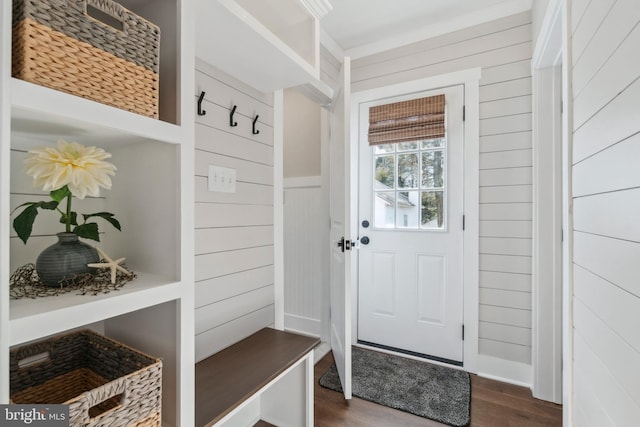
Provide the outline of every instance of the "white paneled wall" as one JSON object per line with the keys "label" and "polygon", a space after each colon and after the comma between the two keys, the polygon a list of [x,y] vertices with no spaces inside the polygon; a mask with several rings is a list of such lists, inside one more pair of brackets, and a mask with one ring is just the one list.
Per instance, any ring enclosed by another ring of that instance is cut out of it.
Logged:
{"label": "white paneled wall", "polygon": [[531,18],[529,13],[523,13],[352,61],[352,90],[355,92],[480,66],[482,70],[480,93],[480,147],[466,147],[480,151],[480,304],[479,353],[525,365],[531,364],[531,276],[532,194],[531,93]]}
{"label": "white paneled wall", "polygon": [[640,308],[640,224],[637,220],[640,215],[640,169],[636,166],[640,155],[640,110],[637,103],[640,97],[640,8],[634,0],[572,1],[572,69],[574,113],[573,127],[574,279],[573,310],[573,417],[575,426],[636,426],[640,415],[640,333],[638,327]]}
{"label": "white paneled wall", "polygon": [[[320,337],[322,332],[323,280],[327,266],[325,261],[327,249],[323,244],[325,240],[322,233],[327,232],[322,225],[326,223],[326,211],[322,205],[321,177],[308,177],[303,179],[285,180],[284,235],[285,325],[286,329]],[[294,184],[303,180],[306,184]]]}
{"label": "white paneled wall", "polygon": [[[260,93],[198,60],[196,74],[196,100],[201,91],[206,91],[203,105],[206,115],[196,117],[195,193],[195,280],[195,306],[196,357],[198,361],[242,339],[261,328],[274,323],[274,302],[273,115],[273,96]],[[208,192],[207,180],[209,164],[236,170],[236,193]],[[238,126],[230,127],[229,111],[235,104],[237,108],[234,118]],[[252,121],[256,114],[260,115],[256,126],[260,134],[252,134]]]}

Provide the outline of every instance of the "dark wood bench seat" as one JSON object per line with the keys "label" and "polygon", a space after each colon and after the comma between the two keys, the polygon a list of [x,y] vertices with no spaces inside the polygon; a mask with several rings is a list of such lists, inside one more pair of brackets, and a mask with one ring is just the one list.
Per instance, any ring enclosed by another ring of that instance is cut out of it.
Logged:
{"label": "dark wood bench seat", "polygon": [[313,350],[320,343],[318,339],[268,328],[264,328],[243,340],[196,364],[195,371],[195,413],[196,427],[214,425],[246,400],[261,391],[264,387]]}

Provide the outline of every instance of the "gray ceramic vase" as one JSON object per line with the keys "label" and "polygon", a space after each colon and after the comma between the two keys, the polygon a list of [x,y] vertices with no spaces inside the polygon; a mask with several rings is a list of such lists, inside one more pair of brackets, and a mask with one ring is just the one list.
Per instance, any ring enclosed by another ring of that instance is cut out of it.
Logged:
{"label": "gray ceramic vase", "polygon": [[76,275],[86,273],[95,274],[96,269],[86,266],[90,263],[96,263],[100,261],[99,256],[95,248],[85,243],[81,242],[75,233],[57,233],[58,242],[45,249],[38,257],[36,263],[36,271],[42,283],[51,287],[59,287],[62,280],[71,279]]}

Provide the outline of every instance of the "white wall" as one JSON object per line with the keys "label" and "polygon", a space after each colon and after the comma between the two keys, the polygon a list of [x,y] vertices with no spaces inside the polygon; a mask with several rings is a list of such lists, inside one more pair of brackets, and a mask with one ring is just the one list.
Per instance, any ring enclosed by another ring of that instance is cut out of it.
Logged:
{"label": "white wall", "polygon": [[531,75],[530,69],[531,49],[531,15],[527,12],[505,18],[353,61],[352,66],[352,88],[354,92],[480,66],[482,70],[480,93],[480,147],[467,147],[480,150],[480,307],[479,354],[487,359],[502,360],[480,369],[491,370],[497,375],[508,375],[499,372],[505,361],[511,361],[517,374],[510,375],[512,380],[526,382],[531,360],[531,245],[532,228]]}
{"label": "white wall", "polygon": [[554,3],[558,0],[534,0],[531,7],[532,25],[532,33],[533,49],[535,52],[535,47],[537,43],[537,38],[540,33],[542,25],[545,15],[547,9],[550,3]]}
{"label": "white wall", "polygon": [[284,95],[284,177],[319,176],[321,171],[320,152],[320,107],[315,103],[295,89],[286,89]]}
{"label": "white wall", "polygon": [[574,114],[573,127],[573,202],[574,226],[573,361],[564,361],[573,365],[573,418],[575,427],[628,426],[637,425],[640,418],[640,335],[638,327],[640,316],[640,222],[640,170],[637,164],[640,157],[640,110],[637,103],[640,98],[640,8],[634,0],[571,1],[571,43]]}
{"label": "white wall", "polygon": [[[263,327],[274,323],[274,211],[273,96],[262,94],[199,60],[196,65],[196,97],[202,89],[206,93],[203,105],[206,115],[196,117],[195,212],[195,245],[196,357],[198,361],[242,339]],[[236,193],[208,192],[207,187],[208,164],[237,169]],[[234,117],[238,127],[229,127],[229,111],[234,105],[238,106]],[[252,135],[252,121],[256,114],[260,115],[257,127],[259,134]]]}

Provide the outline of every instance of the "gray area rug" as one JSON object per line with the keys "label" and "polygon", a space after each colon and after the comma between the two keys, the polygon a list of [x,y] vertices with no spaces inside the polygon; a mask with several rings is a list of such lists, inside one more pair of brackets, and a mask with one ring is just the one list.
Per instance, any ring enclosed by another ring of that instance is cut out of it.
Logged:
{"label": "gray area rug", "polygon": [[[382,405],[407,412],[457,427],[467,426],[470,421],[470,407],[471,387],[469,374],[459,370],[360,348],[353,346],[352,357],[352,391],[354,396]],[[343,392],[335,364],[319,380],[320,385],[326,388]]]}

